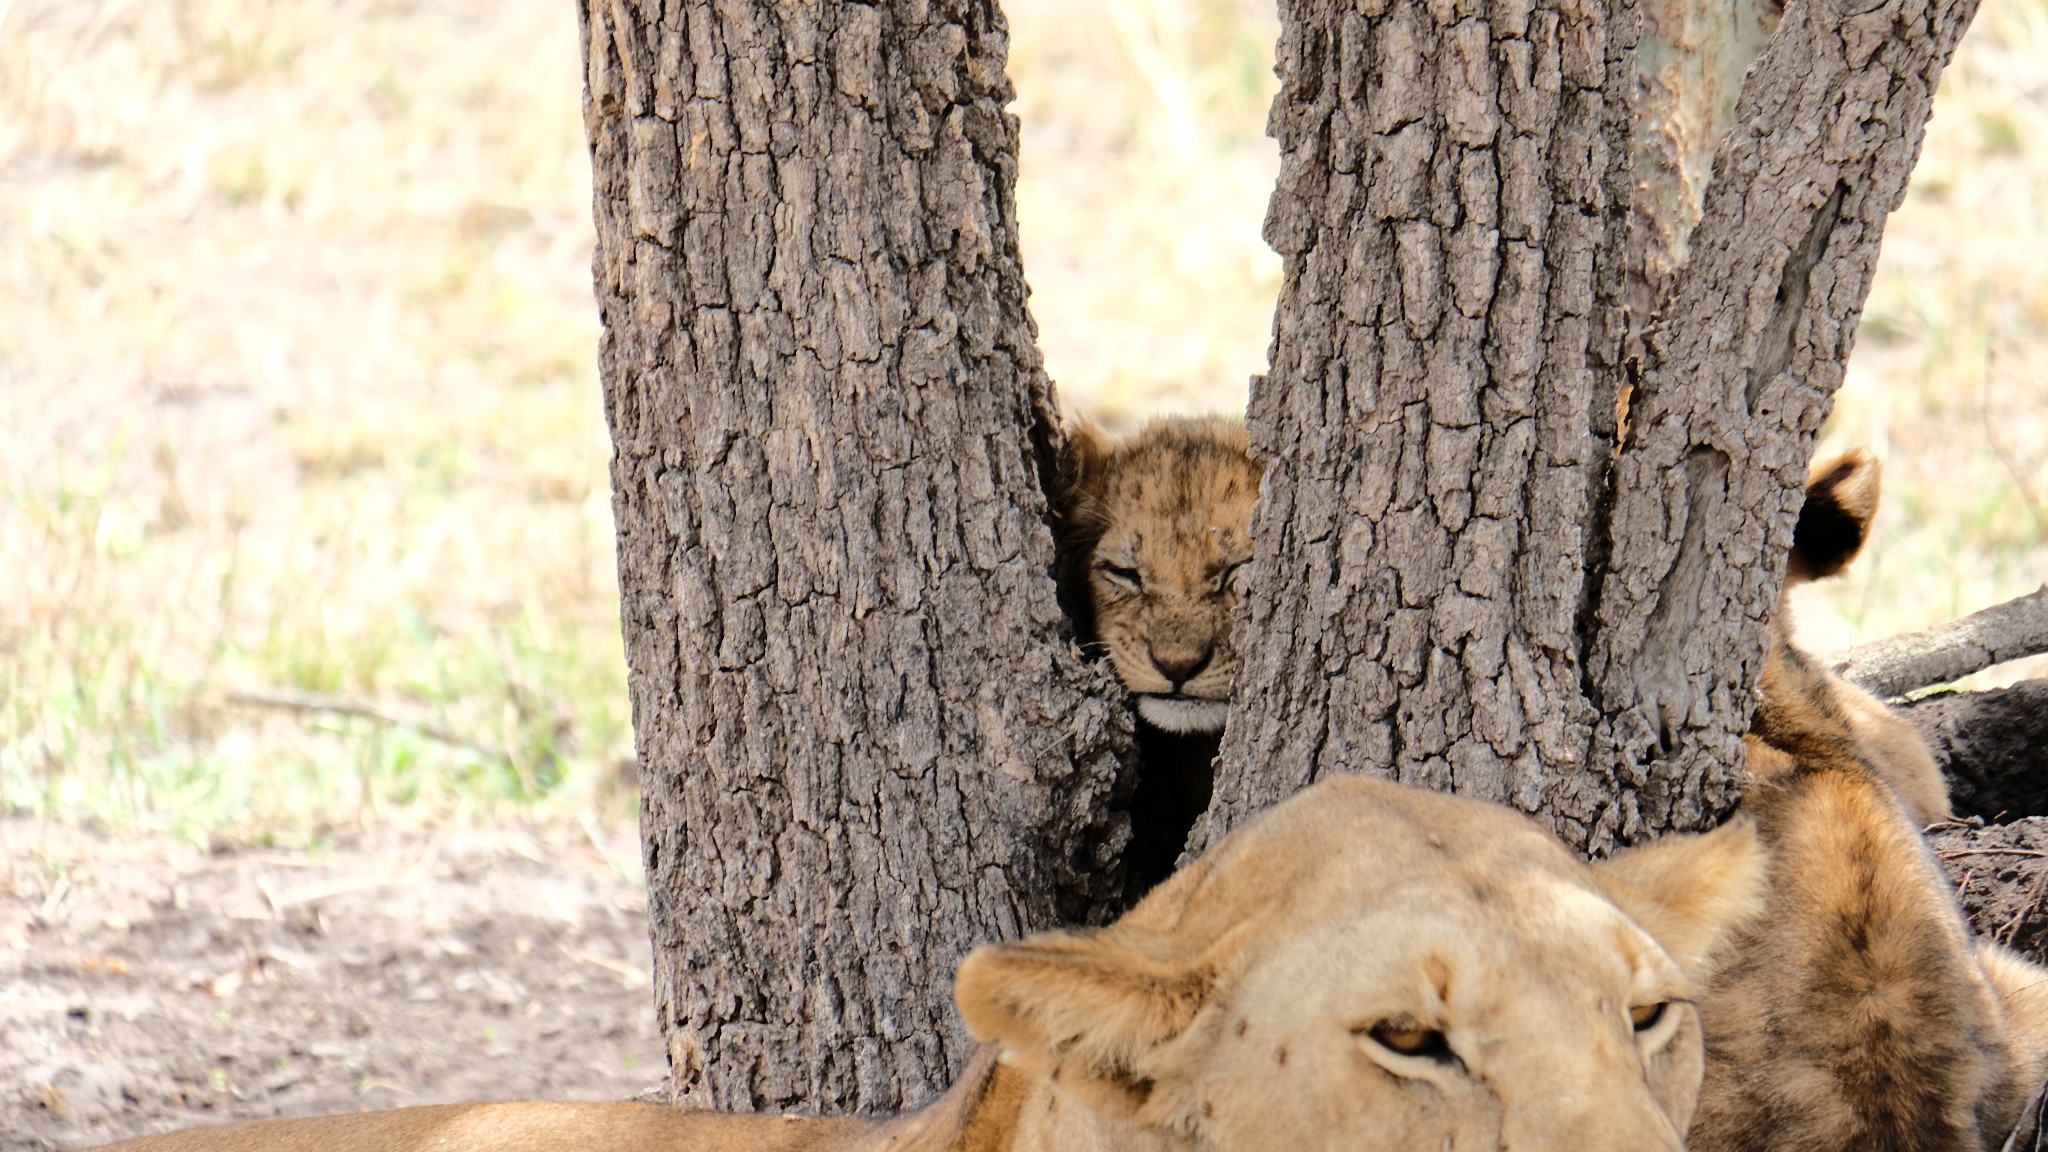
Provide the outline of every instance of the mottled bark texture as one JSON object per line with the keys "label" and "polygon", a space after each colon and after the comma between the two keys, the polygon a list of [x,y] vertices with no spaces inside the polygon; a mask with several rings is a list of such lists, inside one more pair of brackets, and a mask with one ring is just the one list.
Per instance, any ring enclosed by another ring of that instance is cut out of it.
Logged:
{"label": "mottled bark texture", "polygon": [[1747,77],[1686,255],[1648,318],[1626,305],[1647,244],[1630,226],[1633,59],[1631,0],[1284,0],[1273,128],[1284,158],[1266,232],[1287,263],[1268,376],[1255,382],[1248,416],[1253,450],[1268,463],[1252,587],[1238,634],[1242,660],[1213,807],[1195,845],[1330,770],[1365,771],[1508,803],[1546,818],[1570,843],[1589,851],[1711,821],[1728,808],[1814,433],[1828,410],[1872,271],[1882,222],[1903,194],[1937,79],[1974,8],[1974,0],[1795,0]]}
{"label": "mottled bark texture", "polygon": [[[1939,78],[1975,11],[1975,0],[1793,3],[1747,79],[1684,265],[1658,315],[1648,323],[1641,363],[1631,363],[1627,430],[1609,482],[1609,548],[1585,612],[1587,694],[1599,711],[1587,776],[1569,784],[1553,811],[1592,830],[1595,845],[1664,828],[1701,826],[1728,806],[1757,681],[1816,434],[1832,406],[1875,266],[1884,221],[1903,199]],[[1591,783],[1609,769],[1620,796],[1611,805]]]}
{"label": "mottled bark texture", "polygon": [[1690,233],[1699,220],[1717,146],[1732,125],[1745,72],[1763,51],[1784,10],[1779,0],[1642,0],[1636,59],[1637,83],[1633,139],[1634,173],[1631,226],[1640,246],[1642,281],[1627,303],[1646,318],[1669,285],[1669,277],[1686,262]]}
{"label": "mottled bark texture", "polygon": [[600,364],[611,431],[624,630],[645,801],[642,819],[660,1015],[669,1039],[674,1097],[697,1107],[871,1110],[921,1102],[946,1085],[968,1049],[946,995],[957,960],[971,943],[1104,916],[1120,897],[1118,854],[1127,826],[1110,801],[1129,748],[1129,725],[1102,672],[1074,660],[1055,601],[1040,475],[1057,429],[1025,302],[1012,201],[1018,133],[1005,72],[1006,30],[994,0],[861,4],[808,0],[583,0],[582,11],[598,240],[594,274],[604,325]]}

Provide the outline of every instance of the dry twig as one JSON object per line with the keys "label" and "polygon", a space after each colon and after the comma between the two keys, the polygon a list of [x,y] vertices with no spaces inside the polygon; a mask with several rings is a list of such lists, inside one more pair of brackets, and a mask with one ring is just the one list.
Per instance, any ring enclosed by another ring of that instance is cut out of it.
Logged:
{"label": "dry twig", "polygon": [[2048,652],[2048,584],[2032,593],[1948,623],[1853,648],[1836,665],[1836,670],[1847,679],[1882,697],[1895,697],[1928,686],[1949,682],[2005,661]]}
{"label": "dry twig", "polygon": [[407,715],[372,701],[286,689],[232,690],[225,695],[229,703],[304,713],[326,713],[361,718],[389,726],[409,728],[439,742],[474,752],[495,762],[510,764],[511,758],[503,751],[489,747],[442,726]]}

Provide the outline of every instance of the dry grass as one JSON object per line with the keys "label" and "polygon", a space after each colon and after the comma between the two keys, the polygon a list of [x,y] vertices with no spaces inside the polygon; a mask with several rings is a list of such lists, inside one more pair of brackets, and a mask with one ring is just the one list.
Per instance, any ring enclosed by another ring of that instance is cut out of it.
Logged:
{"label": "dry grass", "polygon": [[[1871,550],[1844,579],[1814,588],[1800,603],[1802,632],[1817,648],[1834,648],[1940,622],[2030,591],[2048,579],[2048,199],[2048,0],[1986,0],[1943,83],[1909,196],[1890,222],[1859,342],[1822,448],[1869,444],[1885,460],[1887,495]],[[1982,678],[1986,684],[2048,670],[2036,661]]]}
{"label": "dry grass", "polygon": [[[13,413],[0,437],[4,713],[0,713],[0,787],[8,804],[61,815],[116,815],[172,824],[308,822],[402,801],[447,805],[603,789],[630,747],[617,636],[603,426],[594,382],[587,195],[573,10],[557,3],[17,3],[0,9],[0,106],[25,110],[0,127],[0,372]],[[369,702],[413,725],[239,704],[235,692],[282,689]]]}
{"label": "dry grass", "polygon": [[[0,803],[53,815],[198,830],[226,823],[292,836],[363,812],[531,801],[619,814],[618,766],[629,754],[588,272],[587,179],[573,10],[557,0],[185,0],[0,0],[0,589]],[[1011,0],[1020,112],[1027,124],[1020,204],[1044,350],[1068,401],[1125,419],[1160,409],[1235,406],[1264,360],[1280,266],[1258,235],[1276,157],[1261,132],[1270,91],[1271,5],[1250,0]],[[2048,208],[2048,0],[1989,0],[1943,95],[1916,189],[1897,218],[1834,436],[1876,444],[1890,462],[1892,493],[1874,561],[1806,608],[1807,633],[1825,645],[1929,622],[2032,588],[2048,568]],[[246,692],[291,691],[372,705],[400,722],[238,703]]]}

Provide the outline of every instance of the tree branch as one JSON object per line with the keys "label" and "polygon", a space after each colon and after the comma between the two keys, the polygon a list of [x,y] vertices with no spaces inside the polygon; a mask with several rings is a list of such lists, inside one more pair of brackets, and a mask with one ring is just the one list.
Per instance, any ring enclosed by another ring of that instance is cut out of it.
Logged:
{"label": "tree branch", "polygon": [[1881,697],[1898,696],[1923,687],[1949,682],[2005,661],[2048,652],[2048,584],[2033,593],[1944,624],[1853,648],[1836,665],[1837,673]]}
{"label": "tree branch", "polygon": [[510,764],[512,759],[506,752],[487,746],[443,726],[398,712],[374,701],[286,689],[229,690],[224,697],[231,704],[301,713],[325,713],[365,719],[387,726],[409,728],[433,740],[469,751],[494,762]]}

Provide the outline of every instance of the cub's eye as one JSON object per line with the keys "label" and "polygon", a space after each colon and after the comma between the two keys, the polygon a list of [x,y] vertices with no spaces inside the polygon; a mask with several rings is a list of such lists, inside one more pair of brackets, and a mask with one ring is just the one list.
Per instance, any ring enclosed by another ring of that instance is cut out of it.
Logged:
{"label": "cub's eye", "polygon": [[1226,591],[1241,591],[1240,584],[1250,561],[1242,560],[1233,563],[1222,569],[1215,578],[1215,590],[1219,593]]}
{"label": "cub's eye", "polygon": [[1634,1030],[1640,1033],[1654,1028],[1663,1018],[1668,1007],[1668,1002],[1659,1002],[1654,1004],[1632,1007],[1629,1014]]}
{"label": "cub's eye", "polygon": [[1399,1055],[1447,1061],[1453,1058],[1445,1035],[1440,1030],[1428,1029],[1411,1020],[1383,1021],[1365,1032],[1375,1043]]}
{"label": "cub's eye", "polygon": [[1105,561],[1099,561],[1096,566],[1097,570],[1112,581],[1126,585],[1134,589],[1142,588],[1143,583],[1141,573],[1135,568],[1118,565]]}

